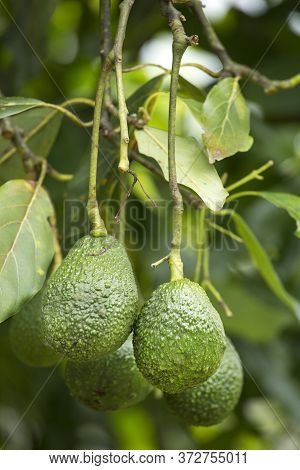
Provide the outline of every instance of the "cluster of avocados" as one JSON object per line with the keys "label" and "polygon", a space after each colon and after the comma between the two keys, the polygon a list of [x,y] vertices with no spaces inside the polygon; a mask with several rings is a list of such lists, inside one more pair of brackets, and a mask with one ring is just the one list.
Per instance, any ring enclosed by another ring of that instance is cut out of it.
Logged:
{"label": "cluster of avocados", "polygon": [[201,286],[185,278],[168,282],[158,287],[139,313],[138,308],[138,293],[132,268],[125,249],[119,241],[111,236],[94,237],[89,235],[80,239],[70,251],[58,269],[51,276],[42,291],[13,318],[11,324],[11,342],[16,355],[27,364],[34,366],[49,366],[61,361],[66,361],[64,372],[65,381],[73,397],[93,409],[105,411],[117,410],[135,405],[141,401],[155,388],[161,390],[168,407],[179,419],[188,424],[208,426],[221,422],[234,408],[239,399],[243,381],[243,373],[239,357],[230,341],[226,338],[221,319]]}

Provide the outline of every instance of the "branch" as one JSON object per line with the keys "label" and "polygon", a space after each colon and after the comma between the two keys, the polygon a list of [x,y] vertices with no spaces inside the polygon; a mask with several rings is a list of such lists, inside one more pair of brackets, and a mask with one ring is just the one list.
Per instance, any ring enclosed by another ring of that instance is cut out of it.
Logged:
{"label": "branch", "polygon": [[122,172],[126,172],[129,170],[128,149],[129,137],[127,121],[128,110],[127,108],[124,90],[123,81],[122,63],[123,61],[122,54],[126,31],[129,15],[135,0],[124,0],[120,5],[120,18],[114,48],[114,53],[115,69],[117,85],[118,103],[120,127],[120,160],[118,168]]}
{"label": "branch", "polygon": [[226,187],[226,191],[230,192],[251,181],[255,179],[258,180],[263,180],[263,177],[260,175],[274,165],[274,161],[270,160],[268,162],[257,169],[253,170],[247,175],[234,183]]}
{"label": "branch", "polygon": [[100,0],[100,28],[101,34],[100,55],[103,63],[110,51],[112,46],[111,31],[111,0]]}
{"label": "branch", "polygon": [[216,288],[212,282],[208,280],[205,280],[202,285],[205,290],[209,290],[223,309],[226,316],[229,317],[233,317],[233,313],[232,311],[226,303],[223,298],[219,291]]}
{"label": "branch", "polygon": [[176,111],[178,83],[181,61],[184,53],[189,45],[198,43],[198,38],[195,36],[188,38],[185,33],[182,23],[185,19],[169,0],[160,0],[162,14],[166,17],[173,35],[173,39],[172,50],[173,54],[171,78],[169,106],[168,135],[168,155],[169,177],[169,184],[173,202],[172,243],[169,258],[169,264],[171,276],[171,281],[183,278],[183,265],[181,257],[182,226],[183,204],[183,200],[178,185],[177,180],[175,154]]}
{"label": "branch", "polygon": [[120,158],[120,162],[119,169],[126,172],[129,168],[128,159],[128,144],[129,140],[127,124],[127,110],[123,88],[122,75],[122,51],[129,14],[135,0],[124,0],[120,5],[121,11],[114,46],[105,58],[99,80],[95,103],[91,148],[89,190],[88,202],[87,207],[89,219],[92,227],[91,235],[96,236],[104,236],[107,232],[104,223],[100,216],[96,193],[97,183],[97,170],[99,143],[100,128],[103,104],[108,80],[110,73],[115,65],[116,70],[119,106],[119,113],[121,129]]}
{"label": "branch", "polygon": [[220,76],[233,75],[242,77],[262,87],[267,94],[272,94],[280,90],[290,89],[300,85],[300,73],[286,80],[273,80],[262,74],[258,71],[247,66],[234,61],[229,54],[206,17],[203,10],[203,6],[200,0],[191,0],[189,4],[192,7],[195,14],[202,26],[207,39],[212,49],[220,59],[223,65],[223,70]]}
{"label": "branch", "polygon": [[[68,181],[72,179],[74,175],[67,174],[63,174],[54,169],[44,158],[36,155],[28,146],[24,137],[24,133],[23,129],[19,129],[11,123],[10,119],[6,118],[2,119],[1,128],[1,133],[2,137],[11,141],[14,146],[14,149],[19,152],[22,158],[24,169],[28,179],[36,180],[37,176],[37,167],[41,165],[46,164],[46,173],[51,177],[56,180],[61,181]],[[15,152],[9,152],[12,154]],[[0,165],[2,162],[0,160]]]}

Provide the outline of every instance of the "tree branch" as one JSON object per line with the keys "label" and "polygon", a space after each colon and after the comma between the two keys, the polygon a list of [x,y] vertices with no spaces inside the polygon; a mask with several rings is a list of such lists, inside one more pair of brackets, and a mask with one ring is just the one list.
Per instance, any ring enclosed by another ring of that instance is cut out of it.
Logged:
{"label": "tree branch", "polygon": [[125,96],[123,82],[123,75],[122,66],[123,60],[122,55],[123,51],[123,47],[129,15],[135,0],[124,0],[120,5],[120,17],[118,29],[114,46],[114,56],[116,77],[117,85],[118,103],[120,127],[120,160],[118,168],[122,172],[126,172],[129,170],[128,149],[129,137],[127,121],[127,117],[128,113]]}
{"label": "tree branch", "polygon": [[223,65],[223,70],[220,75],[223,76],[230,75],[239,76],[251,81],[256,84],[262,87],[267,94],[272,94],[280,90],[284,90],[294,88],[300,84],[300,73],[286,80],[273,80],[262,74],[258,71],[247,66],[234,61],[229,54],[213,28],[209,22],[203,10],[203,6],[200,0],[191,0],[189,4],[192,8],[195,14],[202,26],[206,37],[212,49],[220,59]]}

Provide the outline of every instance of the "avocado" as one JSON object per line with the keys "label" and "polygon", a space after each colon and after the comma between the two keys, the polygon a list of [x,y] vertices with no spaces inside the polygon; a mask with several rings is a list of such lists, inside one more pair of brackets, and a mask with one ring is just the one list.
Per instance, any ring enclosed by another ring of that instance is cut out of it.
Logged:
{"label": "avocado", "polygon": [[171,393],[177,393],[207,380],[216,370],[220,364],[226,345],[224,329],[219,315],[212,305],[203,288],[187,279],[179,279],[160,285],[145,304],[135,324],[133,341],[136,360],[138,367],[147,380],[152,384],[163,391]]}
{"label": "avocado", "polygon": [[53,365],[58,362],[60,356],[50,348],[44,344],[42,337],[41,326],[41,301],[43,292],[43,288],[35,297],[23,306],[21,310],[11,319],[10,328],[10,340],[12,349],[18,359],[27,365],[35,367],[48,367]]}
{"label": "avocado", "polygon": [[243,372],[241,363],[238,354],[229,339],[227,339],[227,347],[222,361],[220,366],[217,370],[207,381],[200,385],[178,394],[165,394],[164,396],[168,406],[172,412],[184,422],[193,425],[209,426],[220,423],[232,412],[238,401],[240,396],[243,384]]}
{"label": "avocado", "polygon": [[128,339],[121,347],[120,349],[110,354],[95,361],[90,361],[82,363],[77,362],[67,361],[65,373],[65,380],[70,390],[72,396],[90,408],[100,411],[111,411],[126,408],[134,405],[145,399],[152,389],[151,385],[143,378],[136,365],[133,352],[132,342]]}
{"label": "avocado", "polygon": [[43,297],[42,316],[43,332],[46,343],[66,358],[76,361],[84,361],[93,360],[118,349],[124,342],[130,334],[138,310],[138,294],[134,276],[131,265],[124,247],[113,236],[95,237],[88,235],[77,241],[57,270],[49,280]]}

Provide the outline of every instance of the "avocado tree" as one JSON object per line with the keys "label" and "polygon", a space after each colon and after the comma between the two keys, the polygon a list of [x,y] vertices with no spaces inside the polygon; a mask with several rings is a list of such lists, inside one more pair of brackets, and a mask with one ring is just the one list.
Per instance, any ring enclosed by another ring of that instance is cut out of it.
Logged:
{"label": "avocado tree", "polygon": [[[39,59],[53,83],[55,93],[44,91],[28,74],[22,86],[1,83],[0,112],[0,316],[4,338],[11,338],[5,347],[28,366],[53,366],[45,384],[56,371],[58,388],[71,403],[65,413],[74,418],[73,404],[57,372],[61,369],[72,396],[96,411],[119,410],[146,401],[137,411],[129,410],[133,419],[161,407],[170,422],[177,417],[176,425],[182,434],[185,424],[208,426],[221,423],[216,433],[202,442],[202,431],[190,431],[189,444],[223,448],[268,446],[267,438],[253,444],[226,439],[226,423],[239,435],[231,413],[235,407],[243,434],[260,425],[248,418],[252,400],[262,393],[280,401],[284,393],[278,384],[285,378],[282,368],[274,369],[275,385],[264,377],[272,354],[289,354],[292,333],[299,334],[300,305],[297,294],[296,250],[300,219],[300,203],[296,183],[299,166],[290,156],[284,165],[277,154],[300,141],[292,105],[292,116],[284,114],[290,106],[275,107],[287,96],[297,96],[300,73],[279,79],[260,71],[264,54],[254,67],[248,65],[243,36],[242,60],[235,60],[231,51],[232,36],[222,41],[200,0],[161,0],[157,2],[114,1],[106,0],[82,6],[80,1],[50,2],[42,16],[52,20],[52,36],[58,39],[62,30],[68,47],[61,46],[59,73],[49,58],[50,69]],[[148,40],[162,31],[168,31],[172,64],[140,62],[139,52]],[[59,75],[69,72],[90,82],[87,90],[78,86],[60,101]],[[74,34],[94,51],[89,66],[80,71],[84,55],[69,60]],[[190,50],[211,51],[220,65],[213,70],[199,60],[191,61],[184,59]],[[297,385],[287,378],[287,395],[293,398],[282,406],[293,416]],[[121,442],[118,446],[169,447],[168,441]],[[184,73],[187,69],[209,78],[204,86],[195,85]],[[4,447],[13,445],[15,428],[3,432]],[[8,24],[15,6],[3,5],[3,14]],[[125,415],[111,420],[117,436]],[[84,17],[92,18],[93,35],[84,28]],[[243,379],[239,350],[244,367],[245,387],[239,404]],[[100,55],[96,57],[97,35],[100,30]],[[276,348],[268,350],[271,338],[278,341]],[[158,411],[154,412],[155,425],[160,430]],[[75,447],[74,440],[64,441],[65,447]],[[295,241],[289,217],[296,226]],[[279,7],[290,13],[288,2]],[[180,438],[176,446],[190,445]],[[145,418],[141,427],[152,427]],[[259,239],[271,242],[272,250]],[[275,7],[265,14],[272,16]]]}

